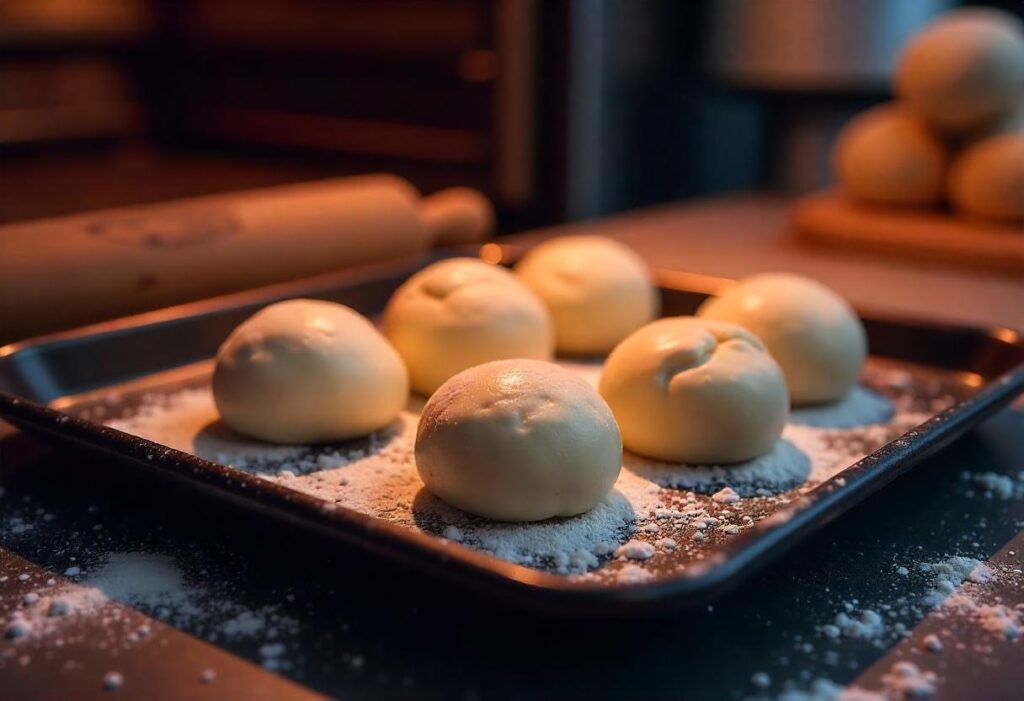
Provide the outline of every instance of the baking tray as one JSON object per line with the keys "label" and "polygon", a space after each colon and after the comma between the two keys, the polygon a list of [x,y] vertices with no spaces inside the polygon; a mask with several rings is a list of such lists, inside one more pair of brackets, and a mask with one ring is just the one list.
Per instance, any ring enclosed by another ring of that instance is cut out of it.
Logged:
{"label": "baking tray", "polygon": [[[278,481],[240,471],[103,425],[105,417],[130,415],[154,397],[205,384],[217,346],[236,325],[267,303],[294,297],[322,298],[344,303],[370,316],[380,313],[394,288],[430,260],[360,269],[190,304],[18,343],[0,349],[0,415],[17,426],[51,440],[103,455],[137,472],[142,471],[302,527],[330,539],[363,548],[506,599],[563,613],[610,614],[695,604],[711,600],[919,462],[1024,391],[1024,341],[1014,331],[954,326],[862,312],[872,354],[864,380],[870,385],[881,377],[900,380],[875,387],[907,405],[948,406],[926,421],[873,433],[875,444],[864,438],[864,457],[848,467],[843,465],[815,487],[740,500],[752,504],[740,533],[724,534],[712,525],[699,548],[678,538],[676,548],[660,547],[642,571],[633,559],[610,552],[592,572],[566,574],[550,563],[517,564],[459,543],[448,531],[414,528],[334,505]],[[692,313],[704,298],[730,282],[698,275],[658,272],[665,316]],[[664,487],[666,505],[729,517],[731,507],[711,500],[711,495]],[[491,263],[508,263],[519,252],[490,243],[479,252]],[[673,522],[668,525],[696,540],[702,519]],[[825,440],[835,440],[843,430],[822,433]],[[635,535],[623,532],[620,543]]]}

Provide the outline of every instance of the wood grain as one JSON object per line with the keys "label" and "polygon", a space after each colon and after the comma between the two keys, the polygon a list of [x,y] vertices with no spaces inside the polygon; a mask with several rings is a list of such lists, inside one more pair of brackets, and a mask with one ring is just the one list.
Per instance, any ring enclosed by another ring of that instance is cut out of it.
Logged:
{"label": "wood grain", "polygon": [[1019,275],[1024,273],[1024,228],[1007,225],[969,220],[941,211],[905,210],[867,207],[853,203],[833,191],[806,197],[795,203],[792,212],[792,224],[799,240],[831,248],[854,249],[880,254]]}

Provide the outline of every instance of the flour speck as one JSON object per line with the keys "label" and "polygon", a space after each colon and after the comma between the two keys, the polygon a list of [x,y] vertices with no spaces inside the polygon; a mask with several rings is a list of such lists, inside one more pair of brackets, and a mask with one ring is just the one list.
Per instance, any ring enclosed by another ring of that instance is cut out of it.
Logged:
{"label": "flour speck", "polygon": [[122,674],[116,671],[110,671],[103,677],[103,689],[110,691],[116,690],[122,687],[124,683],[124,678]]}

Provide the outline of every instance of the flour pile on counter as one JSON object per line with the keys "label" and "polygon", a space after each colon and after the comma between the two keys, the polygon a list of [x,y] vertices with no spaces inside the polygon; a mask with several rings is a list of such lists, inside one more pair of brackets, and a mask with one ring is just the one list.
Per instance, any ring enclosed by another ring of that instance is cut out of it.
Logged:
{"label": "flour pile on counter", "polygon": [[[800,641],[794,649],[809,656],[822,657],[832,666],[841,668],[841,652],[869,645],[879,649],[894,651],[896,658],[874,684],[858,681],[878,689],[867,689],[855,684],[847,687],[825,678],[783,681],[784,691],[777,696],[753,695],[749,699],[776,699],[780,701],[901,701],[918,698],[932,698],[942,686],[942,658],[947,648],[952,648],[952,654],[964,655],[965,641],[975,640],[970,650],[980,664],[998,666],[1001,656],[993,653],[993,645],[1020,645],[1024,617],[1024,601],[1000,601],[998,590],[1017,592],[1024,590],[1024,573],[1016,564],[1016,554],[1010,550],[1011,560],[1000,564],[986,564],[972,557],[956,555],[934,561],[910,562],[896,571],[906,584],[897,587],[895,596],[885,596],[861,609],[857,600],[842,602],[843,608],[832,622],[817,627],[821,642]],[[773,683],[765,673],[758,673],[750,680],[753,686],[767,690]],[[915,623],[927,617],[931,624],[914,630]],[[964,633],[975,626],[981,636]]]}
{"label": "flour pile on counter", "polygon": [[173,559],[165,555],[139,552],[110,553],[95,567],[84,570],[77,566],[67,569],[73,581],[50,579],[35,581],[26,573],[18,577],[33,589],[25,594],[21,605],[4,625],[3,637],[13,642],[44,637],[49,645],[60,647],[76,641],[82,634],[75,624],[78,619],[90,617],[101,620],[105,628],[103,647],[128,648],[146,642],[152,631],[148,624],[136,625],[116,603],[135,607],[174,627],[188,629],[211,641],[266,640],[277,641],[274,647],[260,647],[261,663],[268,669],[288,668],[287,647],[277,639],[295,635],[298,622],[272,605],[251,609],[199,583],[191,582]]}
{"label": "flour pile on counter", "polygon": [[[962,556],[953,556],[940,561],[918,563],[914,570],[915,576],[926,583],[926,592],[920,597],[905,595],[873,608],[860,608],[857,600],[843,602],[843,610],[836,613],[834,620],[830,623],[820,626],[819,631],[824,637],[832,639],[853,638],[869,641],[878,648],[884,648],[908,633],[905,624],[891,620],[897,617],[921,617],[932,609],[946,606],[955,601],[960,612],[967,613],[970,605],[962,594],[953,595],[964,583],[987,584],[998,575],[991,567],[974,558]],[[911,575],[911,569],[901,566],[896,573],[907,578]]]}
{"label": "flour pile on counter", "polygon": [[[939,383],[926,383],[927,397],[916,399],[906,372],[870,367],[865,378],[870,389],[861,389],[851,403],[853,416],[862,415],[866,396],[873,406],[885,405],[893,415],[888,421],[854,428],[828,428],[790,423],[775,451],[760,459],[734,466],[694,466],[662,463],[627,454],[616,486],[598,506],[583,515],[528,524],[500,523],[472,517],[447,505],[425,490],[414,466],[413,445],[420,402],[416,399],[394,424],[370,436],[345,443],[313,446],[277,446],[249,441],[234,434],[218,422],[210,392],[204,385],[168,394],[148,393],[135,414],[107,422],[114,428],[238,469],[315,497],[327,508],[343,507],[456,542],[515,563],[562,574],[627,582],[641,581],[655,574],[681,570],[704,557],[712,548],[745,531],[874,450],[904,434],[953,402]],[[632,540],[640,541],[651,554],[643,559],[631,558],[619,547]],[[601,368],[595,364],[564,363],[595,384]],[[711,496],[727,487],[742,499],[722,501]],[[831,418],[844,426],[842,416]]]}
{"label": "flour pile on counter", "polygon": [[936,690],[937,675],[929,671],[922,671],[916,664],[906,661],[895,662],[882,679],[882,688],[878,692],[866,690],[856,686],[845,688],[827,679],[815,680],[808,691],[789,690],[778,697],[778,701],[901,701],[905,699],[930,699]]}

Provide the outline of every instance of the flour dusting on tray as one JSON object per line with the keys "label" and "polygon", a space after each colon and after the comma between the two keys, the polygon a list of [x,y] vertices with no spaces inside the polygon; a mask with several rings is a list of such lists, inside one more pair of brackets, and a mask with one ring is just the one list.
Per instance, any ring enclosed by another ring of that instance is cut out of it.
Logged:
{"label": "flour dusting on tray", "polygon": [[[788,425],[775,452],[748,463],[726,466],[693,466],[663,463],[627,454],[616,487],[597,507],[582,515],[528,524],[496,523],[453,509],[425,490],[414,466],[413,445],[421,400],[416,399],[394,424],[368,437],[343,443],[312,446],[276,446],[252,441],[236,435],[219,422],[208,386],[204,384],[166,394],[149,392],[134,415],[107,422],[114,428],[264,478],[321,500],[326,508],[344,507],[520,564],[561,574],[626,583],[642,582],[660,573],[683,570],[708,557],[710,553],[871,452],[911,430],[953,402],[939,383],[925,383],[926,398],[913,393],[905,371],[870,367],[853,401],[817,413],[810,419]],[[601,370],[597,363],[563,363],[595,384]],[[740,499],[717,499],[712,496],[729,488]],[[882,422],[850,426],[865,417],[882,418]]]}

